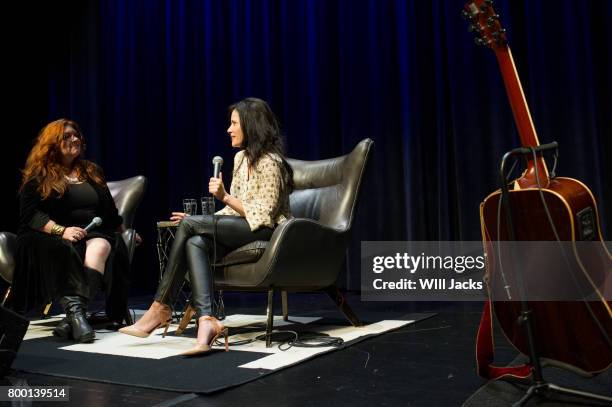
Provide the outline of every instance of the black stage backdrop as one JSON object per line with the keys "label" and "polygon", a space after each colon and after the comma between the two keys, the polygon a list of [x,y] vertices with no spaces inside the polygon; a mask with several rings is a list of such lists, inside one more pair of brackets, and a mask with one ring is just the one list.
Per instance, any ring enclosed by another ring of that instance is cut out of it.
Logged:
{"label": "black stage backdrop", "polygon": [[[344,154],[365,136],[375,139],[375,150],[353,234],[347,272],[342,274],[340,286],[356,290],[359,285],[359,241],[364,240],[480,240],[478,205],[487,194],[497,188],[496,170],[502,153],[518,145],[518,138],[493,51],[475,46],[460,15],[463,0],[413,1],[368,0],[208,1],[109,0],[97,2],[73,1],[22,1],[3,6],[4,149],[2,163],[2,194],[9,207],[2,212],[0,230],[15,230],[18,210],[15,197],[20,172],[33,139],[44,123],[64,116],[79,121],[88,139],[87,156],[102,165],[110,181],[144,173],[149,178],[149,189],[135,221],[146,245],[138,252],[135,279],[145,282],[133,288],[151,291],[156,284],[155,221],[167,218],[169,211],[180,209],[182,197],[198,198],[206,189],[213,155],[221,155],[231,164],[234,152],[226,135],[228,104],[250,95],[267,99],[283,124],[289,157],[316,159]],[[612,1],[538,0],[500,0],[494,5],[502,16],[541,142],[559,141],[561,150],[558,174],[584,180],[597,196],[605,235],[610,238],[612,207],[610,165],[612,119]],[[227,187],[232,164],[224,166]]]}

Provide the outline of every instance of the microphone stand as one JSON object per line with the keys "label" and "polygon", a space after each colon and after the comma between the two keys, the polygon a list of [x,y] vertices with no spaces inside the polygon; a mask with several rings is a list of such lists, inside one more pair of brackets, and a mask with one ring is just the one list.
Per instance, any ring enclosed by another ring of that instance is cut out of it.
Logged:
{"label": "microphone stand", "polygon": [[[524,406],[532,397],[539,397],[550,398],[550,394],[554,393],[583,399],[612,404],[612,397],[560,386],[549,382],[544,379],[542,367],[537,348],[537,339],[535,335],[535,320],[529,303],[525,297],[525,289],[523,281],[522,269],[519,264],[516,276],[521,306],[521,312],[517,322],[524,327],[527,338],[530,363],[533,367],[532,372],[531,384],[522,398],[512,406]],[[509,157],[520,155],[529,155],[549,150],[558,150],[558,142],[553,142],[548,144],[532,147],[515,149],[504,154],[500,167],[501,187],[501,201],[505,211],[509,241],[516,242],[516,233],[513,221],[513,213],[511,205],[507,179],[505,175],[505,164]],[[511,243],[512,255],[514,259],[521,259],[514,253],[515,245]],[[538,175],[536,167],[536,179],[540,188]],[[553,179],[555,174],[550,174]]]}

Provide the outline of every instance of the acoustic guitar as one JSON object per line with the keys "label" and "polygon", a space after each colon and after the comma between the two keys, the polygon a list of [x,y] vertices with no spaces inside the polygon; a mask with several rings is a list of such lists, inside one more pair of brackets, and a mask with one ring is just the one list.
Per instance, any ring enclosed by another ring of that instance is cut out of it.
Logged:
{"label": "acoustic guitar", "polygon": [[[553,176],[549,171],[542,153],[526,154],[526,168],[522,175],[508,184],[508,201],[513,213],[511,226],[503,215],[501,189],[491,193],[480,205],[481,232],[487,261],[486,278],[493,312],[508,341],[522,353],[528,355],[529,351],[525,328],[521,322],[520,292],[537,293],[546,289],[548,284],[567,286],[575,297],[556,300],[537,301],[527,298],[534,325],[533,330],[539,356],[554,363],[585,374],[595,374],[612,366],[612,303],[605,298],[604,286],[612,276],[612,258],[603,242],[599,224],[599,216],[595,199],[588,187],[576,179]],[[528,148],[540,145],[507,39],[490,0],[474,0],[466,4],[463,13],[476,37],[475,43],[493,50],[497,59],[522,146]],[[534,243],[517,245],[520,251],[513,256],[503,255],[499,248],[500,243],[510,240]],[[555,256],[538,252],[540,245],[535,242],[547,242],[567,249]],[[524,279],[508,281],[506,272],[516,266],[523,267]],[[510,238],[510,226],[514,229],[514,239]]]}

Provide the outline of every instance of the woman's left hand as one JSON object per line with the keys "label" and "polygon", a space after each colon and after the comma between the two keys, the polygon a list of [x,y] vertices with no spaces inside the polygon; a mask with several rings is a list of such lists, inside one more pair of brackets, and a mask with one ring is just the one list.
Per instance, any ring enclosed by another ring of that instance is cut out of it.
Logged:
{"label": "woman's left hand", "polygon": [[141,245],[143,240],[142,239],[140,235],[136,232],[135,233],[134,238],[136,246],[140,246]]}
{"label": "woman's left hand", "polygon": [[226,194],[226,191],[224,187],[222,177],[222,173],[219,173],[219,178],[217,178],[211,177],[209,183],[209,193],[210,193],[216,198],[222,202]]}
{"label": "woman's left hand", "polygon": [[189,216],[189,215],[183,212],[172,212],[170,219],[173,222],[177,225],[186,217]]}

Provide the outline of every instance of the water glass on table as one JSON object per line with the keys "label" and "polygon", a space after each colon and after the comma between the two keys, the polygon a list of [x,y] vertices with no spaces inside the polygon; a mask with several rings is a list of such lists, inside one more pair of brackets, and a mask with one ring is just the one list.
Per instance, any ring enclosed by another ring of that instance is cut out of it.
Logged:
{"label": "water glass on table", "polygon": [[197,213],[197,203],[196,199],[183,199],[183,212],[188,215],[196,215]]}
{"label": "water glass on table", "polygon": [[215,212],[215,206],[214,197],[210,196],[201,197],[202,216],[203,215],[213,215]]}

